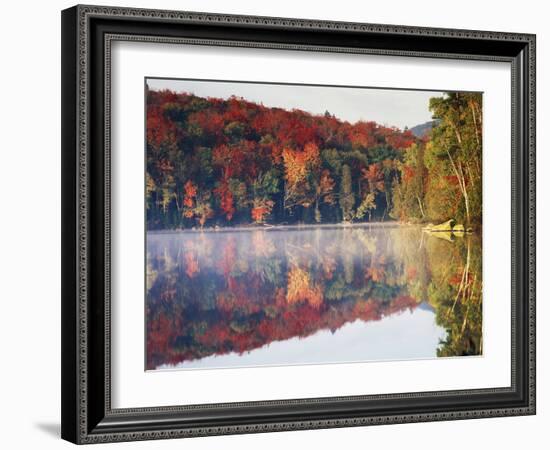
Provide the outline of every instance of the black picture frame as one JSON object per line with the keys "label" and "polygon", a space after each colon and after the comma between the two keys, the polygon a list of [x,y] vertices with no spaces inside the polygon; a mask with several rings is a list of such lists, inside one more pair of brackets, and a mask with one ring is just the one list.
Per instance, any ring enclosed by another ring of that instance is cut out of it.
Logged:
{"label": "black picture frame", "polygon": [[[212,435],[446,420],[535,414],[535,35],[527,34],[413,27],[281,18],[242,16],[78,5],[62,11],[62,438],[78,444]],[[512,360],[511,387],[501,388],[285,400],[226,404],[118,409],[111,408],[110,301],[110,145],[109,141],[110,45],[113,40],[139,40],[163,43],[187,41],[201,44],[391,55],[510,62],[512,69],[512,193]]]}

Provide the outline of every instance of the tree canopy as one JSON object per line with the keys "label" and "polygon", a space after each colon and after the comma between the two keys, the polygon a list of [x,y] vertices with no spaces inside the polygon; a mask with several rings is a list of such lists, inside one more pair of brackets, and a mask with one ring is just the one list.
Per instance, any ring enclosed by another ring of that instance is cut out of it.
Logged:
{"label": "tree canopy", "polygon": [[203,98],[187,93],[148,90],[146,126],[146,175],[145,186],[148,229],[172,229],[211,226],[234,226],[265,223],[280,224],[397,220],[410,221],[445,220],[451,217],[475,225],[481,223],[481,174],[482,128],[481,93],[450,93],[431,99],[429,106],[436,120],[433,130],[418,138],[410,131],[381,125],[371,121],[346,122],[331,114],[315,115],[296,109],[271,108],[236,97],[227,99]]}

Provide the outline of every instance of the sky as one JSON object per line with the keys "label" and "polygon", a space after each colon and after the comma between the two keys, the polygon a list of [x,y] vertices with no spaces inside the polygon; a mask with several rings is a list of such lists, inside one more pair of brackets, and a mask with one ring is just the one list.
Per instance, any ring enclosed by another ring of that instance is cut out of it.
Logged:
{"label": "sky", "polygon": [[299,109],[315,114],[323,114],[328,111],[340,119],[353,123],[360,120],[373,121],[385,126],[395,126],[401,129],[424,123],[432,119],[428,107],[429,97],[442,96],[443,92],[347,87],[338,87],[231,82],[164,79],[147,79],[146,81],[149,88],[155,90],[168,89],[178,92],[187,92],[202,97],[228,98],[233,95],[269,107],[278,107],[286,109]]}

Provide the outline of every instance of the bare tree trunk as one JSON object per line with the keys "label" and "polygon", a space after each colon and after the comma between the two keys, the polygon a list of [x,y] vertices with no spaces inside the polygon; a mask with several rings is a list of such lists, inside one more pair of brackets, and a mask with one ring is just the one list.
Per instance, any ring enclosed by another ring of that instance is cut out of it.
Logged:
{"label": "bare tree trunk", "polygon": [[475,109],[473,101],[470,101],[469,104],[472,114],[473,121],[475,132],[475,136],[478,147],[480,146],[480,137],[481,133],[478,127],[478,126]]}
{"label": "bare tree trunk", "polygon": [[462,137],[458,128],[452,120],[448,119],[447,120],[447,121],[451,126],[453,129],[455,133],[456,138],[460,146],[462,147]]}
{"label": "bare tree trunk", "polygon": [[462,178],[463,194],[465,203],[466,215],[466,221],[469,226],[470,223],[470,216],[469,201],[469,197],[465,182],[465,178],[461,163],[459,161],[459,167]]}
{"label": "bare tree trunk", "polygon": [[321,216],[319,206],[319,197],[316,197],[315,205],[315,209],[314,216],[316,222],[319,223],[321,222]]}
{"label": "bare tree trunk", "polygon": [[174,195],[176,203],[176,208],[177,206],[178,215],[181,211],[181,207],[179,201],[179,200],[178,196],[177,191]]}
{"label": "bare tree trunk", "polygon": [[416,197],[418,202],[421,213],[422,214],[422,218],[425,218],[425,215],[422,204],[420,197],[417,195]]}
{"label": "bare tree trunk", "polygon": [[[468,193],[465,182],[465,178],[461,163],[459,162],[460,175],[447,148],[447,153],[451,162],[454,171],[458,178],[461,189],[463,195],[466,212],[466,218],[467,224],[470,224],[470,217],[469,198]],[[454,130],[456,138],[460,147],[462,148],[462,137],[458,128],[452,120],[448,120],[448,122]],[[477,120],[476,118],[473,104],[470,102],[471,107],[474,120],[476,138],[478,141],[478,145],[480,145],[479,136],[478,138]]]}
{"label": "bare tree trunk", "polygon": [[465,204],[466,214],[467,223],[469,224],[470,220],[469,205],[468,194],[466,188],[463,171],[460,165],[460,173],[448,149],[446,149],[447,154],[454,172],[457,177],[459,184],[464,200]]}

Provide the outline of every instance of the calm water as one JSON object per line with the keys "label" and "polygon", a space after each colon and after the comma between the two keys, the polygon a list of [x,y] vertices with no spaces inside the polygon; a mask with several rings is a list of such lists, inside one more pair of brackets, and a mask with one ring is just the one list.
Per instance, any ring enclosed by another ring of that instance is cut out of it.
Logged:
{"label": "calm water", "polygon": [[480,355],[482,350],[481,323],[481,241],[476,235],[426,234],[418,227],[393,226],[379,227],[352,226],[298,229],[234,230],[201,232],[147,233],[147,336],[146,351],[147,369],[232,367],[429,358],[443,356]]}

